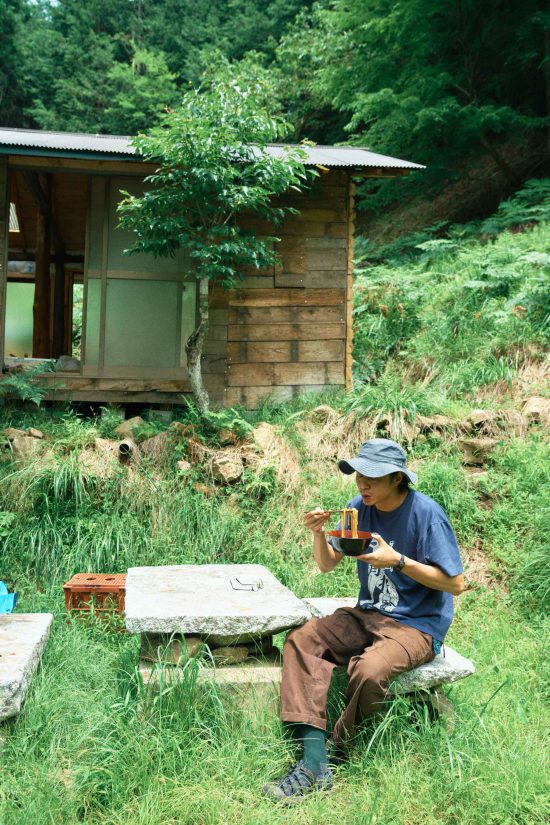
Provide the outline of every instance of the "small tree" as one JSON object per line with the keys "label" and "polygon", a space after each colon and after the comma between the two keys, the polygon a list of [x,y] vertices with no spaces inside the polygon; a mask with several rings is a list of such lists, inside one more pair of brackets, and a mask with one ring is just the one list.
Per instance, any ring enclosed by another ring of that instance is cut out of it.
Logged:
{"label": "small tree", "polygon": [[119,207],[121,225],[136,232],[138,240],[128,252],[151,252],[157,256],[173,256],[179,248],[186,251],[192,263],[193,274],[199,283],[198,324],[186,342],[187,364],[192,391],[199,410],[207,411],[209,399],[202,380],[201,357],[209,321],[209,282],[218,282],[226,289],[237,285],[248,267],[261,268],[277,262],[275,247],[280,238],[256,234],[240,226],[243,215],[255,215],[277,226],[293,208],[274,205],[272,198],[290,189],[300,190],[314,170],[304,169],[304,149],[289,147],[280,158],[266,152],[267,144],[279,141],[289,131],[286,122],[279,116],[269,113],[263,102],[264,89],[259,83],[243,85],[234,77],[228,80],[216,80],[198,90],[187,91],[179,109],[167,113],[158,127],[134,139],[134,145],[146,161],[157,163],[158,169],[145,180],[152,185],[140,198],[126,195]]}

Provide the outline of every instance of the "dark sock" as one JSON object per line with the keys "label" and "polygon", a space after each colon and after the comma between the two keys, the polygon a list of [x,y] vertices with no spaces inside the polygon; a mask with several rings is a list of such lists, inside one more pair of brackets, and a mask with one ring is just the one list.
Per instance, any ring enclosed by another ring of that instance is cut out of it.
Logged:
{"label": "dark sock", "polygon": [[297,726],[297,732],[303,743],[303,757],[305,766],[316,775],[320,774],[323,769],[328,764],[328,758],[324,731],[309,725],[303,724]]}

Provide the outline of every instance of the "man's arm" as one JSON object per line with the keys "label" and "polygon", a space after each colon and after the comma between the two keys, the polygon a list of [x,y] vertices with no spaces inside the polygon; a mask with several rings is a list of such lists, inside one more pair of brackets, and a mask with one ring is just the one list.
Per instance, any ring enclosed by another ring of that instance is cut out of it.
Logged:
{"label": "man's arm", "polygon": [[[405,565],[400,571],[420,584],[432,589],[450,593],[454,595],[460,595],[466,588],[465,581],[463,575],[449,576],[436,566],[419,562],[407,557],[405,553]],[[399,562],[401,554],[389,545],[385,541],[379,534],[373,534],[380,547],[371,553],[358,557],[359,560],[369,563],[374,568],[394,567]]]}
{"label": "man's arm", "polygon": [[343,558],[342,554],[334,550],[327,540],[324,530],[324,526],[331,514],[319,509],[305,514],[304,521],[304,525],[312,531],[314,536],[313,553],[317,565],[322,573],[328,572],[335,568]]}

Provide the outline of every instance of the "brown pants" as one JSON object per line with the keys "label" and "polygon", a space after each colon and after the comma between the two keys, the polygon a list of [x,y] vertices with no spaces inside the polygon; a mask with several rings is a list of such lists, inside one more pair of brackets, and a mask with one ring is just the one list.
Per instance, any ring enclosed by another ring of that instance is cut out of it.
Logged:
{"label": "brown pants", "polygon": [[347,666],[349,681],[346,697],[347,706],[334,727],[333,738],[337,744],[344,745],[353,736],[357,725],[376,710],[381,710],[386,697],[389,683],[397,674],[432,660],[432,636],[387,617],[375,610],[356,608],[339,608],[332,616],[312,620],[288,634],[283,653],[282,696],[282,719],[286,722],[307,724],[326,730],[326,701],[334,666]]}

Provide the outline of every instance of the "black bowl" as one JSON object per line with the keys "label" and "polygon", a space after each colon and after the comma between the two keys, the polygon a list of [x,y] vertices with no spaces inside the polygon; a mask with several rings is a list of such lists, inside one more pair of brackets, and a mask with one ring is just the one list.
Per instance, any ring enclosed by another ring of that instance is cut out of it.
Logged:
{"label": "black bowl", "polygon": [[331,538],[331,543],[336,550],[347,556],[358,556],[372,551],[367,550],[372,539],[372,533],[364,531],[358,531],[357,538],[352,538],[352,530],[345,530],[343,537],[340,530],[334,530],[327,533]]}

